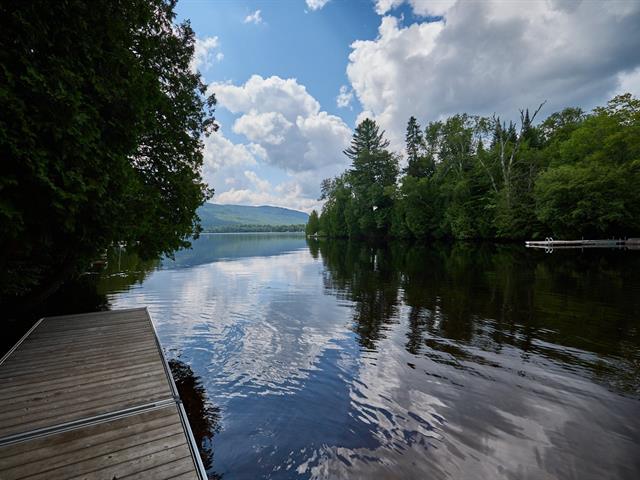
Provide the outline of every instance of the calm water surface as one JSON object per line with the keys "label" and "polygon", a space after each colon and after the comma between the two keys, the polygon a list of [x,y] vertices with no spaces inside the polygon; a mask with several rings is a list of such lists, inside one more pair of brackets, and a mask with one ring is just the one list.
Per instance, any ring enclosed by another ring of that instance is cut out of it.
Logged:
{"label": "calm water surface", "polygon": [[413,246],[398,244],[379,246],[334,241],[310,243],[296,235],[204,235],[188,250],[158,264],[139,264],[126,256],[114,257],[98,285],[110,308],[148,306],[179,383],[211,478],[239,479],[282,478],[629,479],[640,479],[640,252],[604,250],[540,252],[513,246]]}

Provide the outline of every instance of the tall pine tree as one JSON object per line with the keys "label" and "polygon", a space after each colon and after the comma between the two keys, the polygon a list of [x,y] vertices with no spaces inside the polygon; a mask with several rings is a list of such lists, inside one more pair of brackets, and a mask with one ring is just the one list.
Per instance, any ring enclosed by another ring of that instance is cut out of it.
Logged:
{"label": "tall pine tree", "polygon": [[406,152],[408,165],[405,170],[406,174],[411,176],[418,177],[424,176],[422,165],[423,161],[424,139],[421,129],[415,117],[411,116],[408,123],[405,139],[406,143]]}
{"label": "tall pine tree", "polygon": [[312,235],[317,234],[320,228],[318,212],[314,209],[309,216],[307,224],[305,230],[306,235]]}
{"label": "tall pine tree", "polygon": [[390,144],[374,120],[366,119],[357,126],[353,136],[351,146],[344,152],[352,161],[352,169],[348,172],[349,183],[353,186],[355,208],[353,215],[358,223],[358,228],[363,231],[368,232],[376,230],[378,234],[383,234],[390,228],[392,208],[392,197],[398,174],[398,161],[395,155],[386,149]]}
{"label": "tall pine tree", "polygon": [[389,145],[389,141],[384,138],[384,131],[381,132],[376,122],[370,119],[365,119],[357,126],[352,138],[351,145],[343,153],[354,162],[361,153],[377,153],[386,149]]}

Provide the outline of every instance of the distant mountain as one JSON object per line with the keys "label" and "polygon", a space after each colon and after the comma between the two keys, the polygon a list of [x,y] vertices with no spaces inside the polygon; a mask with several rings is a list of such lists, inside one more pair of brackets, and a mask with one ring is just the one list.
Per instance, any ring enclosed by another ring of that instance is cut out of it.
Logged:
{"label": "distant mountain", "polygon": [[[201,220],[201,224],[204,231],[229,231],[235,226],[262,226],[267,225],[274,226],[307,224],[308,214],[298,211],[279,207],[267,206],[259,206],[225,205],[221,204],[205,203],[196,211]],[[246,227],[242,230],[247,231]]]}

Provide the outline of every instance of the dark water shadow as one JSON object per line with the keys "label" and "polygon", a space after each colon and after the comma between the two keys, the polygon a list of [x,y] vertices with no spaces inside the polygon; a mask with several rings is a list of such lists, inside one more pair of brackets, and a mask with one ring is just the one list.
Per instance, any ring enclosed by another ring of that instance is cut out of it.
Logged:
{"label": "dark water shadow", "polygon": [[170,359],[168,362],[181,399],[185,409],[194,438],[197,444],[202,461],[207,470],[209,479],[219,480],[222,476],[213,471],[214,453],[212,442],[214,435],[220,430],[220,409],[211,403],[208,399],[206,391],[199,377],[195,375],[191,367],[178,359]]}

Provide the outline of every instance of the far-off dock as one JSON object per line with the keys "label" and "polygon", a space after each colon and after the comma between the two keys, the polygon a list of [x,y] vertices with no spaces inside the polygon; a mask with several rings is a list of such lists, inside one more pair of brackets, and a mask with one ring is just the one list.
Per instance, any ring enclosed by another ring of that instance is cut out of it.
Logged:
{"label": "far-off dock", "polygon": [[566,248],[617,248],[640,249],[640,238],[616,239],[605,239],[591,240],[587,239],[575,240],[555,240],[552,238],[546,238],[545,240],[537,241],[526,241],[525,246],[529,248],[559,249]]}

